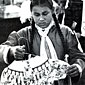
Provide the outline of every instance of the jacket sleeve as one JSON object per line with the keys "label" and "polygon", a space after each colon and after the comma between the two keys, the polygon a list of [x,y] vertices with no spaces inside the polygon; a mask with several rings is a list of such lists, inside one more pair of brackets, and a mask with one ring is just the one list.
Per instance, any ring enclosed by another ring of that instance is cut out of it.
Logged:
{"label": "jacket sleeve", "polygon": [[[83,64],[79,64],[82,63],[79,61],[81,61],[85,62],[85,53],[81,52],[78,47],[78,43],[76,37],[72,32],[73,31],[67,30],[66,38],[67,48],[67,49],[69,56],[68,60],[69,64],[73,64],[76,63],[80,65],[81,65]],[[83,66],[83,67],[84,67],[85,66]]]}
{"label": "jacket sleeve", "polygon": [[[72,31],[67,29],[67,30],[66,34],[67,32],[66,36],[67,50],[69,55],[68,60],[69,64],[78,64],[81,68],[82,70],[82,72],[85,67],[85,53],[83,53],[79,50],[78,45],[78,44],[75,34],[74,35]],[[73,77],[72,79],[74,82],[77,81],[79,80],[80,76],[78,76],[74,79]],[[81,73],[80,74],[81,76]],[[74,80],[75,80],[76,81],[74,81]]]}
{"label": "jacket sleeve", "polygon": [[[0,47],[1,53],[0,58],[2,58],[6,64],[10,64],[14,59],[13,55],[11,53],[10,55],[10,50],[11,46],[15,46],[19,45],[19,39],[22,37],[28,39],[26,38],[30,36],[28,35],[27,37],[27,31],[30,31],[26,29],[28,28],[24,28],[18,31],[19,32],[13,31],[13,32],[9,34],[7,41],[1,44]],[[28,43],[29,43],[29,42],[28,41]]]}
{"label": "jacket sleeve", "polygon": [[[17,34],[15,31],[11,33],[8,38],[6,42],[5,42],[0,45],[0,49],[1,53],[0,58],[2,57],[2,58],[6,64],[9,64],[8,60],[9,62],[8,57],[8,56],[10,49],[11,46],[17,45],[17,41],[16,36],[17,38],[16,34]],[[11,56],[10,61],[13,61],[13,56]],[[2,51],[2,49],[3,49],[3,50]]]}

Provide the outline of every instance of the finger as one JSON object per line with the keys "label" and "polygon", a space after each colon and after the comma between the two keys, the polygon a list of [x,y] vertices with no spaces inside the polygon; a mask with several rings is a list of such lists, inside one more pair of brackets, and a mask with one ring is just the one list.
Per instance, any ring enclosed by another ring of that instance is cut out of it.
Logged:
{"label": "finger", "polygon": [[18,57],[16,58],[14,59],[16,60],[23,60],[23,58]]}
{"label": "finger", "polygon": [[24,55],[23,51],[22,53],[20,52],[15,52],[15,56],[18,56],[23,57]]}
{"label": "finger", "polygon": [[74,71],[74,72],[69,74],[69,76],[74,77],[79,75],[79,72],[78,71]]}
{"label": "finger", "polygon": [[15,57],[15,60],[23,60],[23,57],[15,55],[14,59]]}
{"label": "finger", "polygon": [[76,73],[80,73],[79,72],[77,67],[72,67],[74,68],[69,68],[67,71],[67,75],[73,75],[76,71]]}
{"label": "finger", "polygon": [[14,58],[17,59],[23,59],[24,58],[24,54],[23,53],[15,52]]}
{"label": "finger", "polygon": [[21,52],[25,52],[25,49],[20,48],[16,48],[16,52],[23,53]]}
{"label": "finger", "polygon": [[16,49],[15,54],[22,55],[24,52],[24,50]]}
{"label": "finger", "polygon": [[67,73],[71,73],[75,71],[78,71],[78,68],[76,67],[71,67],[73,68],[68,68]]}
{"label": "finger", "polygon": [[79,75],[79,71],[77,67],[76,66],[72,66],[68,68],[67,73],[68,75],[72,77],[77,76]]}
{"label": "finger", "polygon": [[25,45],[22,45],[21,48],[24,49],[25,49]]}

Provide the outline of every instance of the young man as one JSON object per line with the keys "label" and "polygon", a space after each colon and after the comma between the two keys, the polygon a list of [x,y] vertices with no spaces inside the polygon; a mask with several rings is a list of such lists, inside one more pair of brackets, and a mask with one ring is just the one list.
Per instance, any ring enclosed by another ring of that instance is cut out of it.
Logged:
{"label": "young man", "polygon": [[[13,85],[36,85],[54,85],[52,84],[59,85],[70,85],[73,83],[77,82],[81,76],[81,74],[84,68],[84,65],[85,55],[78,50],[77,44],[78,44],[76,39],[75,36],[76,35],[73,35],[71,30],[66,26],[61,26],[59,25],[55,15],[53,4],[51,0],[32,0],[31,5],[30,3],[30,8],[32,15],[32,17],[31,26],[24,28],[15,33],[15,31],[10,34],[6,42],[5,42],[1,45],[0,46],[1,49],[3,49],[2,51],[2,55],[4,60],[9,66],[3,70],[5,71],[2,72],[1,81],[3,82],[7,82],[12,84]],[[65,54],[69,54],[68,61],[69,64],[68,65],[65,61]],[[60,65],[62,67],[64,63],[65,63],[66,68],[64,67],[62,75],[60,75],[62,71],[60,69]],[[60,70],[60,72],[58,71]],[[71,81],[72,79],[72,83]],[[59,63],[61,64],[58,64]],[[62,63],[62,66],[61,65]]]}

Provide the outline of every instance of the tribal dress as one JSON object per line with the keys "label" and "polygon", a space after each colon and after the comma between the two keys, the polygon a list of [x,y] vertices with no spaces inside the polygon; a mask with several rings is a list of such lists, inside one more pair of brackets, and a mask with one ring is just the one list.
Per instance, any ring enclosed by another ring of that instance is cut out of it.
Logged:
{"label": "tribal dress", "polygon": [[[1,45],[0,44],[0,48],[3,48],[3,56],[4,60],[8,65],[10,60],[11,61],[9,66],[4,69],[1,76],[1,82],[9,83],[7,84],[10,85],[53,85],[53,82],[58,81],[57,84],[60,85],[70,85],[66,75],[66,70],[70,64],[76,63],[80,65],[83,69],[83,63],[84,55],[78,50],[77,46],[77,42],[75,37],[72,33],[72,32],[68,27],[64,26],[60,26],[60,27],[65,39],[65,41],[67,44],[68,45],[67,48],[66,47],[69,56],[68,59],[68,65],[65,61],[64,63],[65,57],[65,56],[62,43],[58,32],[55,26],[52,26],[47,35],[50,39],[52,43],[55,50],[55,52],[57,56],[57,58],[53,59],[55,58],[48,57],[49,54],[47,54],[47,57],[43,56],[40,56],[40,47],[41,43],[40,43],[42,39],[37,29],[35,29],[34,34],[32,45],[32,51],[31,55],[29,50],[30,46],[30,41],[31,31],[31,27],[27,27],[22,29],[17,32],[12,32],[9,36],[7,41]],[[11,57],[9,53],[10,51],[10,46],[15,46],[20,45],[19,39],[21,38],[25,38],[27,41],[27,43],[23,43],[27,45],[26,47],[28,48],[27,51],[28,55],[27,53],[26,59],[18,61],[16,60],[12,61],[12,55]],[[76,80],[76,82],[79,78],[77,75]],[[80,64],[81,62],[79,61],[82,61],[82,64]],[[45,50],[48,51],[50,50]],[[78,62],[77,60],[78,58]],[[48,49],[48,46],[47,47]]]}

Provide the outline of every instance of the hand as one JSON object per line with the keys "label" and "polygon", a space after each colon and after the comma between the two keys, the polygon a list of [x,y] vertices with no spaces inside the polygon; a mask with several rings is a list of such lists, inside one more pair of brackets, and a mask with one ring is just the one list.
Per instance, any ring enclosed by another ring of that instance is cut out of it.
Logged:
{"label": "hand", "polygon": [[73,21],[72,27],[71,25],[72,30],[75,30],[75,28],[77,24],[77,22]]}
{"label": "hand", "polygon": [[20,60],[24,59],[25,48],[24,44],[23,46],[17,46],[11,47],[10,51],[12,55],[13,53],[15,60]]}
{"label": "hand", "polygon": [[75,77],[79,75],[79,71],[76,65],[70,65],[72,66],[68,67],[67,72],[67,74],[71,77]]}
{"label": "hand", "polygon": [[77,37],[80,38],[81,36],[81,34],[80,33],[76,33]]}

